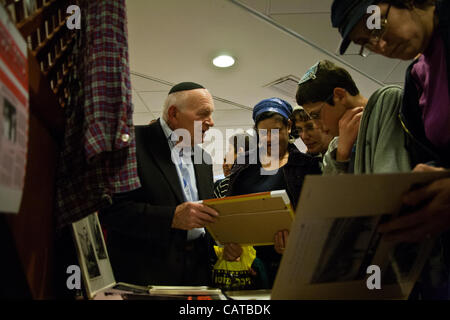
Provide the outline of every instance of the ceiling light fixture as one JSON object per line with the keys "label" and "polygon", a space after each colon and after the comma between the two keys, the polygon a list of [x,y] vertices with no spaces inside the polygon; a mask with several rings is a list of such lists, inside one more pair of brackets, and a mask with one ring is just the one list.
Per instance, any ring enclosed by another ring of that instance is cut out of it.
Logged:
{"label": "ceiling light fixture", "polygon": [[220,55],[213,59],[213,64],[218,67],[222,68],[231,67],[235,62],[234,58],[228,55]]}

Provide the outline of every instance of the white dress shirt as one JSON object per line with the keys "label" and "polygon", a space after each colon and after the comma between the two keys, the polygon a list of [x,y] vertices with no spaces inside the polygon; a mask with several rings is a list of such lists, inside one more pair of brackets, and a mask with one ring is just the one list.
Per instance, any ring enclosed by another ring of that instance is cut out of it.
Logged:
{"label": "white dress shirt", "polygon": [[[196,182],[194,166],[192,162],[191,152],[192,148],[175,148],[178,138],[174,132],[167,124],[164,119],[160,118],[160,123],[169,145],[171,151],[172,159],[174,162],[177,172],[185,201],[193,202],[198,201],[198,192]],[[188,240],[192,240],[196,239],[206,232],[203,228],[196,228],[188,230],[188,234],[187,236]],[[189,151],[185,155],[183,151]]]}

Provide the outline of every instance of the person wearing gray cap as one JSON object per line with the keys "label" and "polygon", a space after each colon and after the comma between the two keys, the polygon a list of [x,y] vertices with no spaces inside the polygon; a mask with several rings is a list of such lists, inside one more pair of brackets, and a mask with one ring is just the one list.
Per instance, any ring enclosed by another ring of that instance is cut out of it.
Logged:
{"label": "person wearing gray cap", "polygon": [[[361,46],[360,54],[366,56],[363,52],[368,50],[387,57],[404,60],[414,59],[406,71],[402,105],[398,116],[407,135],[406,145],[410,154],[414,171],[426,171],[441,170],[428,165],[450,169],[450,82],[450,0],[418,0],[402,1],[398,0],[380,1],[335,0],[332,5],[331,18],[333,26],[338,29],[343,39],[340,46],[340,54],[344,53],[351,41]],[[438,235],[438,242],[447,244],[443,249],[447,267],[447,280],[450,267],[450,177],[436,181],[404,196],[405,204],[415,206],[422,202],[427,202],[420,210],[412,210],[408,216],[394,220],[379,230],[391,236],[393,241],[404,242],[415,242]],[[371,16],[366,12],[369,5],[377,5],[380,13],[380,28],[369,29]],[[450,298],[450,279],[442,290],[440,297]]]}
{"label": "person wearing gray cap", "polygon": [[[113,205],[100,213],[99,217],[107,232],[106,240],[113,270],[117,281],[141,285],[210,285],[212,268],[215,257],[212,240],[204,229],[206,224],[215,222],[218,215],[216,211],[196,201],[213,197],[213,175],[211,158],[197,144],[202,142],[204,133],[214,124],[212,117],[214,109],[213,98],[207,89],[197,83],[185,82],[173,86],[165,100],[162,117],[152,124],[144,126],[136,126],[136,143],[138,172],[142,187],[132,192],[114,195]],[[202,152],[202,163],[194,163],[190,157],[184,155],[193,150]],[[201,128],[200,134],[195,135],[194,121],[199,121]],[[183,151],[183,157],[175,157]],[[179,148],[180,144],[186,147]]]}

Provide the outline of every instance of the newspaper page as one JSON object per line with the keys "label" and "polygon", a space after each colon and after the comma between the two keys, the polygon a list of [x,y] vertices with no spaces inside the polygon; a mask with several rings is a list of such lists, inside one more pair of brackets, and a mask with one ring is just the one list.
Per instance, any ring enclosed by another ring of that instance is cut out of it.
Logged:
{"label": "newspaper page", "polygon": [[[450,176],[450,172],[362,175],[308,176],[305,181],[286,250],[283,256],[272,293],[272,299],[407,299],[431,251],[434,241],[430,239],[418,244],[399,243],[395,245],[385,241],[377,231],[378,226],[402,212],[401,195],[416,185],[430,182],[440,177]],[[373,285],[373,275],[379,272],[379,287]]]}
{"label": "newspaper page", "polygon": [[0,6],[0,213],[18,213],[21,201],[25,174],[27,153],[29,108],[28,101],[28,85],[27,50],[26,43],[2,6]]}

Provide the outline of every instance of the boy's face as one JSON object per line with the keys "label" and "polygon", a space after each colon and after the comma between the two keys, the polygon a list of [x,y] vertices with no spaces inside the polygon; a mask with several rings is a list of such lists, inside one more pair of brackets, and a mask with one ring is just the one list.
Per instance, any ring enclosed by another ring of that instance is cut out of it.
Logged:
{"label": "boy's face", "polygon": [[322,130],[321,126],[320,121],[309,120],[307,121],[302,121],[296,118],[295,126],[302,140],[307,147],[307,153],[314,154],[327,152],[326,151],[333,136],[327,134]]}
{"label": "boy's face", "polygon": [[322,129],[324,134],[333,136],[339,136],[339,121],[345,112],[346,110],[345,105],[339,102],[335,102],[334,106],[329,104],[325,102],[316,102],[314,103],[308,103],[303,105],[303,107],[307,113],[311,116],[311,119],[315,120],[319,120],[322,124]]}

